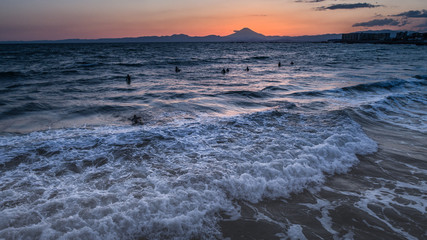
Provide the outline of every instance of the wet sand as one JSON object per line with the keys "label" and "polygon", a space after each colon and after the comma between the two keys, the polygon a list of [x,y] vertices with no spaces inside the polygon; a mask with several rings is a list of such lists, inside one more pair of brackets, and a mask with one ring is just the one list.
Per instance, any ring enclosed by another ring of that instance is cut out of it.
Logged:
{"label": "wet sand", "polygon": [[231,220],[226,220],[219,222],[224,237],[232,239],[427,239],[427,232],[425,226],[427,226],[427,167],[426,136],[421,133],[389,125],[378,128],[378,123],[365,121],[361,123],[365,132],[379,144],[377,153],[358,157],[361,162],[345,174],[330,176],[326,179],[325,184],[319,188],[313,188],[285,199],[268,200],[255,204],[244,202],[238,203],[241,207],[241,219],[235,221]]}

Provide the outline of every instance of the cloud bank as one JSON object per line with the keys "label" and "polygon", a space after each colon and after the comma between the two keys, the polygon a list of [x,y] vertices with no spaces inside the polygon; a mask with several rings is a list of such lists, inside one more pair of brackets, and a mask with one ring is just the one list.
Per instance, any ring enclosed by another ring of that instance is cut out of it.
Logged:
{"label": "cloud bank", "polygon": [[[376,19],[369,21],[356,23],[351,26],[355,27],[365,27],[388,26],[400,26],[413,25],[418,22],[418,25],[415,25],[414,27],[425,31],[427,26],[427,10],[424,9],[420,10],[413,10],[404,12],[394,15],[388,15],[393,18]],[[420,19],[422,21],[420,24]]]}
{"label": "cloud bank", "polygon": [[420,11],[418,10],[414,10],[401,13],[393,16],[401,17],[414,18],[427,18],[427,10],[424,10],[424,9]]}
{"label": "cloud bank", "polygon": [[397,26],[401,24],[401,22],[394,19],[388,18],[384,18],[386,19],[377,19],[366,22],[355,23],[353,26],[354,27],[366,27],[383,26]]}
{"label": "cloud bank", "polygon": [[316,10],[320,11],[329,10],[334,10],[349,9],[368,8],[374,8],[383,6],[381,5],[375,5],[367,3],[354,3],[350,4],[335,4],[328,6],[324,6],[316,8]]}

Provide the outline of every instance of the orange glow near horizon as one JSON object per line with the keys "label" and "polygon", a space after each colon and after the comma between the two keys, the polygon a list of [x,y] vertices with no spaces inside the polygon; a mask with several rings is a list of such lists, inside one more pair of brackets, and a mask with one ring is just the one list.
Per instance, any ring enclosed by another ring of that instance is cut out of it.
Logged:
{"label": "orange glow near horizon", "polygon": [[[110,0],[76,0],[67,2],[50,0],[38,0],[37,3],[29,4],[24,1],[2,0],[0,11],[0,41],[11,40],[52,40],[74,38],[88,39],[151,36],[162,36],[176,34],[186,34],[192,36],[218,35],[225,36],[243,28],[247,27],[259,33],[269,36],[293,36],[351,32],[367,29],[362,27],[353,27],[354,23],[367,22],[376,18],[389,18],[395,14],[407,11],[426,8],[417,0],[406,0],[405,6],[395,7],[403,4],[396,0],[378,0],[377,7],[356,9],[347,9],[319,11],[315,9],[337,3],[327,0],[318,3],[290,0],[237,0],[233,1],[223,0],[208,0],[204,1],[188,0],[177,1],[167,0],[160,1],[150,0],[141,1],[131,0],[114,1]],[[411,19],[413,24],[405,27],[412,27],[418,24],[427,24],[421,19]],[[373,27],[369,29],[381,28],[399,29],[399,25]],[[386,4],[394,4],[392,8],[387,8]]]}

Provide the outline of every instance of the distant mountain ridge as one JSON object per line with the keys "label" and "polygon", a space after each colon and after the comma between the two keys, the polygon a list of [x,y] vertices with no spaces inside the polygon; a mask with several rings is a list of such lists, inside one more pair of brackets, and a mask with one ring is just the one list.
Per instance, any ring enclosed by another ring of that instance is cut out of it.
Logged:
{"label": "distant mountain ridge", "polygon": [[[244,29],[234,31],[234,33],[226,36],[211,35],[205,36],[189,36],[185,34],[176,34],[168,36],[148,36],[136,37],[114,38],[88,39],[76,39],[54,40],[24,41],[6,41],[0,42],[4,44],[11,43],[112,43],[139,42],[143,43],[158,42],[321,42],[333,39],[341,39],[342,34],[328,34],[316,35],[294,36],[296,37],[288,36],[266,36],[256,32],[248,28],[242,28]],[[390,32],[392,35],[402,31],[383,30],[378,31],[364,31],[367,32]]]}

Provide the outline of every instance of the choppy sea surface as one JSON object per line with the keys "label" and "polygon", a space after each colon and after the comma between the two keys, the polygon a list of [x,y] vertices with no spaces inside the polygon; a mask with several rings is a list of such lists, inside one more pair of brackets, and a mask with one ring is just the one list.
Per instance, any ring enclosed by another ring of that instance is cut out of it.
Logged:
{"label": "choppy sea surface", "polygon": [[[427,239],[427,47],[411,45],[250,43],[175,43],[133,44],[86,44],[0,45],[0,239]],[[131,75],[131,84],[126,83],[126,74]]]}

